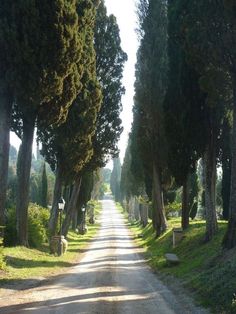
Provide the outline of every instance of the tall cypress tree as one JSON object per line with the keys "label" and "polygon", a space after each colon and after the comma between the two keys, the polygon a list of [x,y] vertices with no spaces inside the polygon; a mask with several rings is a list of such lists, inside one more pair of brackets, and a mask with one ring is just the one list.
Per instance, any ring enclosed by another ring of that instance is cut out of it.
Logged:
{"label": "tall cypress tree", "polygon": [[205,107],[206,99],[206,94],[200,89],[199,82],[200,77],[193,67],[187,61],[187,55],[182,46],[181,35],[181,22],[179,12],[176,5],[176,1],[169,1],[168,12],[169,21],[168,28],[168,49],[169,65],[168,88],[164,104],[165,126],[169,149],[168,156],[168,166],[172,175],[178,185],[183,186],[182,209],[182,228],[185,229],[189,226],[189,214],[190,210],[189,193],[190,185],[189,183],[191,175],[195,170],[197,161],[203,153],[206,143],[206,133],[205,128],[207,111]]}
{"label": "tall cypress tree", "polygon": [[184,49],[188,63],[192,66],[199,76],[199,84],[203,92],[206,93],[205,112],[205,123],[200,123],[198,128],[204,128],[206,142],[203,157],[205,173],[205,180],[204,184],[205,188],[206,220],[206,240],[210,240],[217,231],[217,220],[215,206],[216,168],[216,163],[218,151],[217,146],[217,140],[221,132],[221,123],[227,109],[227,90],[229,90],[230,80],[227,74],[227,64],[228,56],[225,52],[225,38],[230,38],[231,36],[228,37],[228,28],[224,13],[224,5],[222,1],[196,1],[190,2],[183,0],[177,0],[171,2],[176,11],[176,17],[178,16],[178,26],[180,30],[179,37],[183,49]]}
{"label": "tall cypress tree", "polygon": [[118,24],[114,15],[107,15],[107,11],[103,0],[102,0],[99,5],[97,10],[94,33],[94,43],[96,54],[96,73],[101,86],[103,98],[97,121],[96,132],[93,138],[93,146],[94,152],[93,157],[88,166],[93,172],[96,168],[105,166],[108,156],[115,157],[118,153],[118,149],[117,144],[123,129],[121,125],[120,113],[122,108],[121,98],[125,91],[122,82],[124,64],[127,59],[126,53],[122,50]]}
{"label": "tall cypress tree", "polygon": [[12,52],[11,45],[14,40],[14,34],[12,26],[13,21],[12,20],[11,7],[12,9],[12,1],[2,1],[0,8],[0,69],[1,67],[0,76],[0,143],[0,225],[5,225],[5,208],[7,185],[9,154],[10,145],[9,142],[10,127],[12,106],[13,100],[13,94],[11,77],[9,75],[13,69],[12,60]]}
{"label": "tall cypress tree", "polygon": [[[157,237],[166,230],[167,226],[166,218],[164,213],[163,194],[162,186],[166,170],[166,148],[165,133],[163,119],[163,106],[167,85],[167,72],[168,68],[167,51],[167,2],[162,0],[154,1],[151,0],[144,3],[145,8],[144,15],[141,19],[141,40],[136,69],[135,98],[135,106],[139,106],[138,113],[140,116],[140,125],[143,129],[143,137],[145,136],[144,146],[140,148],[143,156],[146,156],[145,164],[148,162],[151,166],[152,188],[153,218],[153,225],[156,231]],[[142,149],[146,146],[147,150]],[[142,15],[142,12],[138,12]]]}
{"label": "tall cypress tree", "polygon": [[[35,123],[37,118],[44,119],[49,123],[55,123],[65,119],[66,113],[68,108],[75,96],[74,92],[64,103],[52,102],[52,99],[57,97],[64,92],[64,85],[68,83],[68,79],[73,75],[75,85],[72,86],[72,90],[78,83],[80,76],[75,64],[80,58],[81,49],[78,34],[78,17],[76,11],[76,1],[28,1],[22,1],[13,4],[11,8],[12,22],[11,26],[14,33],[14,39],[11,44],[10,50],[13,56],[12,61],[12,70],[10,74],[13,83],[15,104],[14,113],[14,128],[22,141],[18,157],[18,167],[17,171],[18,179],[17,214],[17,225],[18,243],[22,245],[27,245],[27,215],[29,188],[29,183],[32,149],[32,145]],[[58,108],[56,111],[58,115],[52,109],[52,105]],[[42,108],[50,103],[45,112]],[[44,111],[45,115],[40,114]]]}
{"label": "tall cypress tree", "polygon": [[75,209],[80,187],[82,174],[82,170],[91,158],[93,153],[92,142],[92,137],[95,131],[96,125],[97,114],[99,110],[101,101],[101,95],[100,86],[96,77],[94,41],[94,33],[95,7],[92,1],[88,0],[80,0],[77,5],[77,10],[80,21],[80,26],[77,32],[81,33],[82,43],[82,59],[77,63],[77,67],[81,69],[82,73],[81,84],[82,82],[82,89],[77,91],[77,97],[70,108],[66,122],[58,127],[52,127],[42,130],[38,134],[42,142],[42,154],[56,172],[56,180],[54,190],[53,203],[50,217],[49,228],[52,235],[56,234],[56,230],[58,215],[58,210],[57,205],[62,193],[62,188],[63,184],[68,184],[73,185],[71,197],[67,205],[67,213],[63,225],[63,235],[67,234],[72,216]]}
{"label": "tall cypress tree", "polygon": [[[113,15],[108,16],[104,2],[105,1],[101,1],[96,11],[96,15],[94,31],[94,46],[96,53],[96,74],[101,87],[102,97],[101,107],[98,113],[96,124],[96,130],[92,138],[92,145],[93,153],[91,158],[82,171],[82,186],[83,184],[83,176],[91,176],[100,168],[104,166],[110,156],[114,157],[117,155],[118,151],[117,143],[122,131],[121,120],[119,116],[122,109],[121,98],[124,93],[124,88],[121,81],[122,80],[124,64],[127,59],[127,55],[123,51],[121,47],[121,43],[119,34],[119,30],[116,19]],[[80,205],[80,193],[78,201]]]}

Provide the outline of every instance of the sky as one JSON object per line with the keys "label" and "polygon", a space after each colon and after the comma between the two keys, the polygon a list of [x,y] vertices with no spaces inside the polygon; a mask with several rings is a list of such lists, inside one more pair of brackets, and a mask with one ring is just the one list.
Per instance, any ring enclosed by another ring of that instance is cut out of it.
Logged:
{"label": "sky", "polygon": [[[125,65],[124,71],[123,84],[125,86],[126,92],[122,99],[123,111],[121,114],[122,124],[124,128],[119,144],[121,163],[123,160],[128,140],[128,135],[130,131],[132,122],[132,111],[134,91],[134,87],[136,55],[138,44],[137,37],[135,31],[136,25],[135,0],[104,0],[107,7],[108,14],[112,14],[116,15],[118,26],[119,24],[122,49],[126,52],[128,56],[128,60]],[[20,143],[20,141],[15,134],[11,132],[11,142],[18,150]],[[34,142],[33,152],[35,153],[36,149],[36,146]],[[112,167],[110,163],[107,167]]]}

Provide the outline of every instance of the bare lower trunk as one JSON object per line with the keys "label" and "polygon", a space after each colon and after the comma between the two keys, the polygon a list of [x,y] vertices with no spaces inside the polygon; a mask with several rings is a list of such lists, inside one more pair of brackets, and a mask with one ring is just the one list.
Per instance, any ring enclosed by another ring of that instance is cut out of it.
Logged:
{"label": "bare lower trunk", "polygon": [[134,218],[137,221],[139,221],[140,218],[139,207],[137,203],[136,198],[135,196],[131,196],[130,201],[130,216]]}
{"label": "bare lower trunk", "polygon": [[135,218],[134,207],[132,206],[133,200],[133,196],[130,196],[128,200],[127,198],[127,209],[129,221],[133,221]]}
{"label": "bare lower trunk", "polygon": [[58,203],[61,197],[62,193],[62,189],[63,181],[61,168],[59,163],[57,166],[56,174],[56,178],[54,187],[53,200],[52,206],[50,214],[49,225],[49,232],[50,236],[55,236],[57,233],[57,228],[59,212],[58,209]]}
{"label": "bare lower trunk", "polygon": [[17,165],[17,197],[16,206],[17,228],[17,241],[19,245],[28,246],[28,216],[29,194],[29,185],[31,165],[32,154],[32,150],[34,131],[34,120],[32,117],[32,121],[23,121],[23,134],[22,143],[19,151]]}
{"label": "bare lower trunk", "polygon": [[153,218],[153,226],[156,232],[157,237],[161,235],[167,228],[167,222],[164,211],[163,193],[161,184],[160,175],[154,162],[153,164],[153,186],[152,197],[153,215],[152,220]]}
{"label": "bare lower trunk", "polygon": [[78,212],[79,211],[75,210],[72,216],[72,230],[74,230],[75,231],[77,227],[78,217]]}
{"label": "bare lower trunk", "polygon": [[140,209],[141,223],[143,227],[147,227],[146,226],[148,222],[148,204],[140,204]]}
{"label": "bare lower trunk", "polygon": [[210,140],[207,146],[206,151],[203,158],[203,163],[205,175],[204,176],[205,180],[204,184],[205,190],[205,199],[206,219],[206,228],[205,241],[210,241],[216,233],[218,229],[215,202],[216,204],[216,152],[214,135],[212,135]]}
{"label": "bare lower trunk", "polygon": [[181,223],[183,230],[187,229],[189,226],[189,191],[188,180],[188,176],[187,176],[185,181],[183,185],[182,198],[182,208]]}
{"label": "bare lower trunk", "polygon": [[236,73],[233,78],[233,95],[234,99],[233,108],[233,127],[232,146],[232,150],[231,179],[230,200],[229,221],[227,231],[224,238],[223,243],[223,247],[229,249],[236,247]]}
{"label": "bare lower trunk", "polygon": [[0,225],[5,225],[5,204],[6,200],[7,182],[8,172],[9,152],[9,148],[10,146],[9,141],[10,127],[11,109],[11,105],[10,100],[6,96],[2,96],[0,99]]}
{"label": "bare lower trunk", "polygon": [[68,205],[66,214],[62,227],[62,234],[66,237],[68,233],[71,221],[73,216],[77,209],[76,207],[79,195],[81,183],[81,177],[78,177],[75,182],[74,186],[73,187],[72,194]]}

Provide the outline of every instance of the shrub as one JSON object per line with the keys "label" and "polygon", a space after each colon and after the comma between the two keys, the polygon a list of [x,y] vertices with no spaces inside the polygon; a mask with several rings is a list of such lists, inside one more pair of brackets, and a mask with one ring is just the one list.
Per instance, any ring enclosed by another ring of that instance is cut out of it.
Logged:
{"label": "shrub", "polygon": [[178,202],[175,201],[175,202],[170,203],[165,206],[165,210],[167,218],[167,219],[171,217],[176,217],[180,216],[180,212],[182,207],[182,204]]}
{"label": "shrub", "polygon": [[[39,247],[42,243],[47,242],[48,238],[48,232],[49,210],[47,209],[31,203],[28,210],[28,239],[30,247]],[[6,246],[12,246],[16,245],[17,232],[16,229],[16,214],[15,209],[9,209],[7,215],[6,229],[5,233],[4,244]]]}
{"label": "shrub", "polygon": [[4,247],[0,246],[0,269],[3,269],[5,264],[4,259],[3,252],[3,248]]}
{"label": "shrub", "polygon": [[11,208],[7,210],[6,221],[6,226],[4,238],[4,246],[15,246],[16,244],[17,235],[16,226],[16,213],[15,209]]}
{"label": "shrub", "polygon": [[29,245],[33,247],[38,247],[43,243],[47,242],[48,240],[48,232],[47,234],[48,228],[49,214],[49,210],[40,206],[36,204],[30,204],[28,214],[28,235]]}

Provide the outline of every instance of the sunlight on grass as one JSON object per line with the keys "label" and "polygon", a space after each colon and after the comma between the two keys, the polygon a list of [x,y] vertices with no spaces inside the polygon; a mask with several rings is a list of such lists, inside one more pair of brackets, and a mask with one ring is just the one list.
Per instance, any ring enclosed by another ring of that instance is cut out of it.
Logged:
{"label": "sunlight on grass", "polygon": [[[93,225],[88,225],[88,232],[84,235],[80,235],[72,231],[70,231],[67,238],[68,240],[68,249],[65,255],[60,256],[56,256],[49,254],[49,248],[47,244],[38,249],[31,249],[23,247],[7,247],[3,249],[3,253],[6,263],[4,270],[0,275],[0,283],[6,283],[14,280],[18,280],[37,277],[45,277],[63,272],[66,267],[70,267],[76,264],[80,257],[80,250],[84,248],[94,237],[99,227],[99,223],[97,222]],[[97,205],[95,209],[96,216],[99,215],[101,208],[100,202],[98,207]]]}
{"label": "sunlight on grass", "polygon": [[[223,221],[218,221],[219,229],[218,233],[210,243],[204,243],[205,227],[205,221],[201,220],[197,220],[191,221],[189,229],[184,232],[184,237],[177,247],[173,249],[172,240],[172,228],[181,226],[180,218],[168,219],[168,230],[159,238],[155,240],[155,233],[153,230],[151,222],[144,228],[137,222],[127,222],[135,237],[135,241],[145,249],[145,256],[153,269],[163,275],[164,280],[170,278],[176,277],[189,289],[195,293],[199,302],[212,308],[214,313],[236,313],[234,303],[234,296],[236,292],[236,249],[227,253],[222,251],[221,243],[226,230],[227,222]],[[175,253],[180,259],[180,264],[176,266],[171,266],[167,265],[164,255],[167,253]],[[120,204],[118,208],[120,212],[125,213]],[[129,215],[125,212],[126,220]]]}

